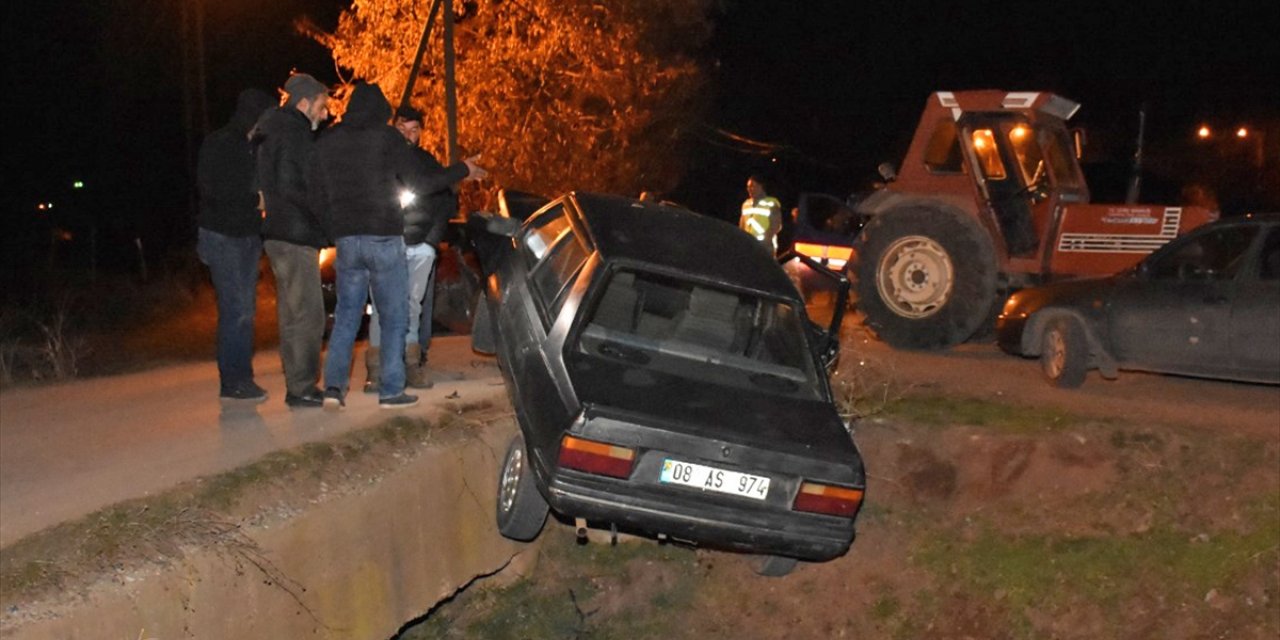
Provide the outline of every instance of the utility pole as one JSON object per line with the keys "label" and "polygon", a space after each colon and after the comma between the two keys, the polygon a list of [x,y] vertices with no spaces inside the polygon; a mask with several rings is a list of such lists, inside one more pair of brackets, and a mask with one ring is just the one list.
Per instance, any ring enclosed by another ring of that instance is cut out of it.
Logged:
{"label": "utility pole", "polygon": [[444,0],[444,73],[446,113],[448,163],[452,164],[461,161],[458,145],[456,84],[455,68],[454,29],[454,14],[452,8],[453,0]]}

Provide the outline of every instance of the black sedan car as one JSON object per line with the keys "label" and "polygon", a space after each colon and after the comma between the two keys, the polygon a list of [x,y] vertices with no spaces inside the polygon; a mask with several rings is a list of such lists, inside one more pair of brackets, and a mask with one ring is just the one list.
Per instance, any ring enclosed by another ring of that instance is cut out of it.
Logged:
{"label": "black sedan car", "polygon": [[477,351],[496,352],[521,431],[511,444],[501,473],[497,519],[501,534],[520,541],[536,538],[550,509],[576,523],[581,536],[592,525],[762,556],[756,570],[773,576],[788,572],[798,560],[823,561],[842,555],[850,546],[865,487],[864,463],[834,405],[825,366],[834,354],[831,328],[813,326],[795,288],[771,254],[730,224],[684,210],[613,196],[572,193],[549,203],[524,221],[479,213],[470,223],[504,236],[505,242],[477,243],[490,272],[472,336]]}
{"label": "black sedan car", "polygon": [[1108,278],[1061,282],[1020,291],[1009,298],[997,322],[999,344],[1009,353],[1040,357],[1043,373],[1055,387],[1078,387],[1089,369],[1098,369],[1104,377],[1114,378],[1120,368],[1262,383],[1280,383],[1280,214],[1264,214],[1222,220],[1200,228],[1162,247],[1129,271]]}

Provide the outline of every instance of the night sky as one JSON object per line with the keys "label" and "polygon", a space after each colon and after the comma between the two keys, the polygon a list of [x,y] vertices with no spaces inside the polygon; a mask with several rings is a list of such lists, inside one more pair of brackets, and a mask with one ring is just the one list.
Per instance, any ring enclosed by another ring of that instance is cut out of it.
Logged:
{"label": "night sky", "polygon": [[[773,2],[721,0],[716,34],[702,55],[711,69],[716,106],[705,124],[785,147],[775,161],[694,143],[692,172],[672,196],[708,213],[731,216],[741,198],[746,175],[756,170],[775,178],[784,201],[802,188],[846,194],[870,182],[877,162],[899,160],[926,98],[932,91],[977,88],[1054,91],[1084,104],[1074,123],[1088,128],[1095,157],[1120,163],[1131,153],[1140,104],[1148,104],[1148,145],[1155,152],[1187,144],[1199,122],[1276,127],[1280,115],[1280,2],[979,2],[947,3],[904,0],[785,0]],[[183,112],[182,17],[178,0],[5,2],[4,197],[6,251],[26,236],[19,232],[38,201],[74,199],[109,219],[116,235],[145,237],[164,247],[192,239]],[[210,126],[217,127],[227,118],[236,94],[246,86],[273,90],[295,66],[331,83],[337,77],[326,51],[293,31],[291,21],[304,14],[323,28],[332,28],[344,3],[333,0],[206,1],[206,52]],[[83,179],[89,188],[75,195],[68,189],[72,180]]]}

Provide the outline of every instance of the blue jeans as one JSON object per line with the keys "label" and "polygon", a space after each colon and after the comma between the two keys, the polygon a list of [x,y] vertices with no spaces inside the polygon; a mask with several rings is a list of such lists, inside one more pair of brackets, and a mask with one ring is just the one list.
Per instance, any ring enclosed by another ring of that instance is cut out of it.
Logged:
{"label": "blue jeans", "polygon": [[[433,294],[434,267],[436,260],[436,249],[429,244],[421,243],[407,246],[406,251],[408,278],[408,324],[405,343],[412,344],[419,341],[420,323],[421,316],[430,317]],[[379,310],[375,302],[371,316],[369,332],[369,346],[381,347],[381,332],[379,328]],[[429,342],[431,326],[427,324],[425,328],[425,338]]]}
{"label": "blue jeans", "polygon": [[209,268],[217,299],[216,355],[221,386],[224,391],[243,390],[254,383],[252,360],[254,349],[254,322],[256,307],[256,290],[259,273],[259,263],[262,253],[262,241],[259,236],[241,237],[227,236],[201,227],[198,231],[197,254],[202,262]]}
{"label": "blue jeans", "polygon": [[381,350],[381,369],[379,394],[382,399],[400,395],[405,388],[404,339],[408,322],[408,280],[404,242],[401,236],[365,236],[345,236],[338,239],[335,263],[337,296],[334,324],[325,363],[325,388],[338,388],[345,397],[349,387],[352,353],[368,294],[372,292],[374,304],[383,311],[378,320],[379,331],[389,339],[388,347]]}

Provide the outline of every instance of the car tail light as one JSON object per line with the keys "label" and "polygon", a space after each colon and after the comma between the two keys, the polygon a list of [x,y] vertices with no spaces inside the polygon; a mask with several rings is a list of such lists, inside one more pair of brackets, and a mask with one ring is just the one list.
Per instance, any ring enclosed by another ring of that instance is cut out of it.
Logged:
{"label": "car tail light", "polygon": [[860,505],[863,495],[863,490],[840,487],[808,482],[803,482],[793,505],[793,510],[849,517],[853,517]]}
{"label": "car tail light", "polygon": [[629,448],[570,436],[566,436],[562,441],[559,456],[559,465],[563,467],[620,478],[629,477],[635,458],[635,451]]}

